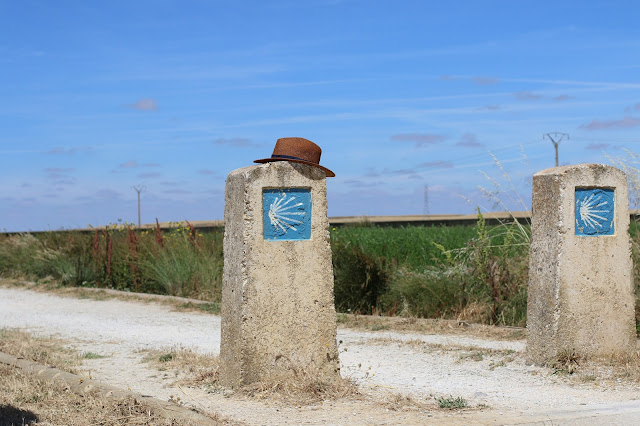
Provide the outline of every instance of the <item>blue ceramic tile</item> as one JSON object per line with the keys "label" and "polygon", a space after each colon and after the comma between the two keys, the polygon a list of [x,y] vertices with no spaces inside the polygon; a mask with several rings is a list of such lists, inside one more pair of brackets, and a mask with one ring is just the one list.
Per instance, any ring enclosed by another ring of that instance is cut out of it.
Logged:
{"label": "blue ceramic tile", "polygon": [[614,190],[607,188],[576,188],[575,193],[575,234],[579,236],[589,236],[614,235]]}
{"label": "blue ceramic tile", "polygon": [[281,188],[277,189],[263,189],[263,218],[264,240],[286,241],[297,240],[309,240],[311,235],[311,196],[310,189],[298,188]]}

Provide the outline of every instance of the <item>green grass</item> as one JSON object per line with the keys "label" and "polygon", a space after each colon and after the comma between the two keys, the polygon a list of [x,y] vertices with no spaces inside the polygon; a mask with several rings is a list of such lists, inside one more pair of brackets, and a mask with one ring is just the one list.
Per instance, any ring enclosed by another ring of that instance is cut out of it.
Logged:
{"label": "green grass", "polygon": [[106,358],[106,356],[98,354],[91,352],[86,352],[82,354],[82,358],[87,359],[99,359]]}
{"label": "green grass", "polygon": [[331,235],[332,245],[348,245],[359,248],[370,257],[382,259],[386,259],[393,264],[406,266],[412,269],[420,269],[430,266],[435,266],[446,260],[446,256],[438,246],[442,246],[447,250],[454,250],[466,247],[469,240],[475,236],[475,228],[468,226],[424,226],[382,227],[370,225],[371,226],[349,226],[338,228],[332,228]]}
{"label": "green grass", "polygon": [[171,353],[167,353],[159,356],[158,359],[161,362],[167,362],[171,361],[174,357],[175,356]]}
{"label": "green grass", "polygon": [[[414,297],[405,294],[403,290],[422,295],[423,289],[412,278],[454,259],[457,251],[465,248],[469,241],[475,234],[474,228],[463,226],[449,227],[441,226],[435,227],[413,226],[389,228],[368,225],[362,225],[331,229],[331,240],[333,259],[335,297],[337,311],[359,313],[386,312],[402,310],[403,300]],[[426,312],[411,312],[420,316],[434,313],[434,309],[427,309]],[[401,277],[406,274],[410,276],[411,284],[405,286],[406,281]],[[429,295],[424,296],[431,299]]]}
{"label": "green grass", "polygon": [[412,316],[431,318],[460,318],[468,321],[523,326],[526,320],[529,226],[516,223],[487,228],[480,214],[477,226],[432,227],[414,226],[391,228],[364,225],[332,229],[331,236],[333,259],[336,308],[339,312]]}
{"label": "green grass", "polygon": [[467,407],[468,405],[467,401],[461,397],[455,397],[449,396],[451,397],[435,397],[436,401],[439,407],[443,409],[461,409]]}

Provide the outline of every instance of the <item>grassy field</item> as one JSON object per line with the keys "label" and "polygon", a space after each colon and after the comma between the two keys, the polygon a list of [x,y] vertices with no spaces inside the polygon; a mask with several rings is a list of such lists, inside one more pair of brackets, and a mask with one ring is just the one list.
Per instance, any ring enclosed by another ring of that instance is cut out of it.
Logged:
{"label": "grassy field", "polygon": [[333,252],[336,302],[337,311],[437,318],[454,318],[466,321],[523,326],[526,318],[526,294],[529,227],[514,224],[487,228],[481,215],[476,226],[383,228],[366,226],[332,229],[331,242]]}
{"label": "grassy field", "polygon": [[[339,312],[411,317],[456,319],[461,321],[520,326],[525,326],[528,273],[529,225],[517,223],[486,227],[480,214],[476,226],[413,226],[386,228],[364,224],[331,229],[336,307]],[[114,225],[96,230],[92,233],[62,232],[0,236],[0,276],[58,283],[64,286],[112,288],[128,291],[182,296],[206,300],[216,304],[220,303],[223,260],[222,231],[200,233],[187,223],[176,223],[170,231],[158,229],[140,232],[127,225]],[[636,223],[631,229],[635,265],[640,265],[640,237]],[[636,281],[640,282],[640,268],[635,266]]]}

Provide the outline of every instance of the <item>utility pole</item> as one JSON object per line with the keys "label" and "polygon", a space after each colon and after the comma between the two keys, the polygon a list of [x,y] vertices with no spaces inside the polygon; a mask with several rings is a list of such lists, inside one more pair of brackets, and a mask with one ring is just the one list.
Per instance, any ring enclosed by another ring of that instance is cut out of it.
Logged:
{"label": "utility pole", "polygon": [[138,208],[138,227],[142,226],[141,225],[141,203],[140,201],[141,197],[141,193],[146,187],[139,185],[137,186],[133,186],[133,189],[137,192]]}
{"label": "utility pole", "polygon": [[428,195],[428,184],[425,184],[424,187],[424,215],[428,215],[429,214]]}
{"label": "utility pole", "polygon": [[565,133],[555,132],[553,132],[542,135],[544,140],[545,136],[550,139],[554,146],[555,150],[555,167],[559,166],[558,147],[559,144],[566,135],[567,140],[568,138],[569,140],[569,134]]}

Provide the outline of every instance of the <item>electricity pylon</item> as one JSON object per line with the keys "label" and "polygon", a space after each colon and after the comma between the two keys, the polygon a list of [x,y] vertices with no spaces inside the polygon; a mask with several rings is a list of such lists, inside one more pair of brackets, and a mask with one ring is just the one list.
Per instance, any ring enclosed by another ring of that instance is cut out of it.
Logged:
{"label": "electricity pylon", "polygon": [[550,139],[554,146],[555,150],[555,163],[556,167],[559,166],[558,147],[559,144],[565,136],[569,139],[569,134],[565,133],[555,132],[550,132],[552,133],[547,133],[542,136],[544,140],[545,136]]}

